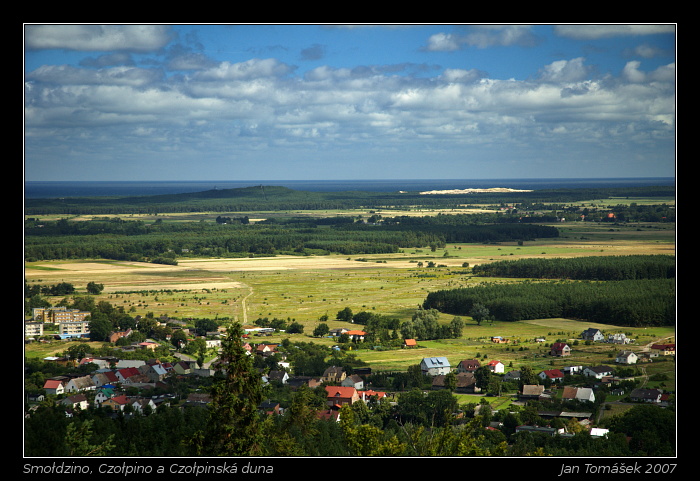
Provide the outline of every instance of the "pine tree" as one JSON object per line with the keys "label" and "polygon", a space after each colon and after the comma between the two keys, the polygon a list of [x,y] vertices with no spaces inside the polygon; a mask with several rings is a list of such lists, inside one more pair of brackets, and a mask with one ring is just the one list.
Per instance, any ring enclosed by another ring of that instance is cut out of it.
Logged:
{"label": "pine tree", "polygon": [[198,454],[208,456],[254,456],[264,454],[264,435],[258,407],[264,398],[262,380],[254,368],[252,359],[243,348],[241,341],[243,332],[239,323],[234,323],[227,328],[227,335],[222,341],[220,361],[216,369],[216,380],[211,389],[212,401],[209,407],[210,413],[207,425],[194,439]]}

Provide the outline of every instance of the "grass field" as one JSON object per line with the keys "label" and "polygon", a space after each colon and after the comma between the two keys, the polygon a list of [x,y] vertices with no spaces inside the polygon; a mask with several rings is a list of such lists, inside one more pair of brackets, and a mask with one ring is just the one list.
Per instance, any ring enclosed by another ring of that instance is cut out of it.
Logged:
{"label": "grass field", "polygon": [[[25,264],[25,278],[28,283],[53,284],[69,281],[83,294],[88,281],[104,284],[104,292],[96,298],[124,308],[131,315],[162,314],[181,319],[194,318],[234,319],[249,325],[259,317],[292,319],[305,325],[305,334],[280,334],[264,339],[268,342],[279,342],[283,337],[332,344],[333,339],[314,339],[310,336],[321,315],[328,315],[330,328],[349,325],[334,320],[338,311],[349,306],[354,312],[367,311],[408,320],[430,291],[498,280],[473,277],[463,266],[524,257],[551,257],[644,254],[675,254],[675,224],[616,225],[569,222],[556,225],[562,232],[559,238],[523,243],[449,245],[434,252],[427,248],[406,249],[397,254],[349,257],[337,255],[226,259],[179,259],[177,266],[97,260],[47,261]],[[468,318],[462,339],[421,342],[417,349],[388,351],[370,350],[355,353],[378,370],[404,370],[424,357],[445,356],[454,364],[465,358],[497,359],[516,370],[525,361],[536,369],[560,367],[566,364],[596,364],[613,362],[618,347],[603,345],[573,347],[575,352],[570,359],[556,359],[546,356],[547,348],[533,339],[541,336],[552,342],[558,339],[574,340],[589,326],[608,332],[625,332],[627,336],[638,339],[633,349],[638,350],[645,344],[666,338],[675,340],[674,328],[630,329],[562,319],[550,319],[509,323],[485,323],[479,326]],[[32,345],[26,348],[26,355],[44,357],[66,349],[66,343],[53,343],[45,346]],[[511,344],[491,344],[490,336],[501,336],[511,339]],[[436,268],[418,267],[418,262],[429,262],[444,266]],[[441,320],[448,323],[453,316],[443,315]],[[54,305],[61,298],[49,298]]]}

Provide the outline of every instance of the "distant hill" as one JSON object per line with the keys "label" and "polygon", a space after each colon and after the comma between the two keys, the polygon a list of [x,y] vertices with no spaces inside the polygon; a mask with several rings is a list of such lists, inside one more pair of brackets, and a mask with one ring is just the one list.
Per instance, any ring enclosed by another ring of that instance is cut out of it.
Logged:
{"label": "distant hill", "polygon": [[424,195],[420,192],[374,192],[366,191],[320,192],[300,191],[280,186],[262,186],[227,189],[215,189],[191,193],[148,195],[121,197],[109,196],[24,199],[25,215],[57,214],[90,215],[183,212],[230,212],[272,210],[324,210],[358,208],[375,208],[413,206],[424,206],[430,208],[451,208],[470,204],[499,203],[561,203],[626,196],[647,197],[675,196],[674,186],[622,188],[579,189],[556,189],[521,192],[485,192],[453,193],[434,195]]}

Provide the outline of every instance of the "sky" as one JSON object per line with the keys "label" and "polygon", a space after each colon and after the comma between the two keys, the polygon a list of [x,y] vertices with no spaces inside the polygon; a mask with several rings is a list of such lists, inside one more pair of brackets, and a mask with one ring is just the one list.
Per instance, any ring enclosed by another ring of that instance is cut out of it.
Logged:
{"label": "sky", "polygon": [[24,24],[24,176],[27,181],[246,180],[471,179],[658,177],[676,176],[676,24],[527,25],[421,24],[220,24],[168,25]]}

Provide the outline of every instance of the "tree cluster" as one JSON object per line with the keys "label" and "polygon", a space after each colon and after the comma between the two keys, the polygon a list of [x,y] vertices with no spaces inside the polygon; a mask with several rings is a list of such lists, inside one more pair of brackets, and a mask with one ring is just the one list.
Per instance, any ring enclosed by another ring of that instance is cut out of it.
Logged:
{"label": "tree cluster", "polygon": [[238,257],[256,255],[294,254],[298,255],[340,253],[346,255],[396,253],[402,248],[433,245],[444,246],[446,242],[496,242],[558,236],[558,229],[546,226],[517,224],[474,225],[466,222],[454,223],[450,216],[441,216],[437,223],[429,216],[420,221],[398,222],[392,220],[378,225],[308,220],[268,221],[252,224],[235,223],[227,224],[206,222],[190,223],[174,223],[158,222],[148,225],[140,221],[120,221],[97,219],[75,223],[64,219],[39,224],[27,221],[25,225],[25,260],[93,258],[174,263],[177,257],[204,256]]}
{"label": "tree cluster", "polygon": [[675,257],[667,255],[630,255],[626,256],[608,256],[543,259],[532,258],[515,260],[497,261],[492,263],[476,265],[472,268],[472,273],[479,276],[548,279],[569,279],[607,281],[618,280],[653,279],[667,279],[675,277]]}
{"label": "tree cluster", "polygon": [[536,282],[525,281],[506,284],[491,283],[478,285],[473,287],[442,290],[429,293],[424,302],[424,308],[457,315],[468,315],[475,304],[480,304],[486,307],[496,321],[517,321],[531,319],[562,317],[625,326],[675,325],[675,279],[645,279],[641,280],[607,281],[603,283],[590,281],[558,281]]}

